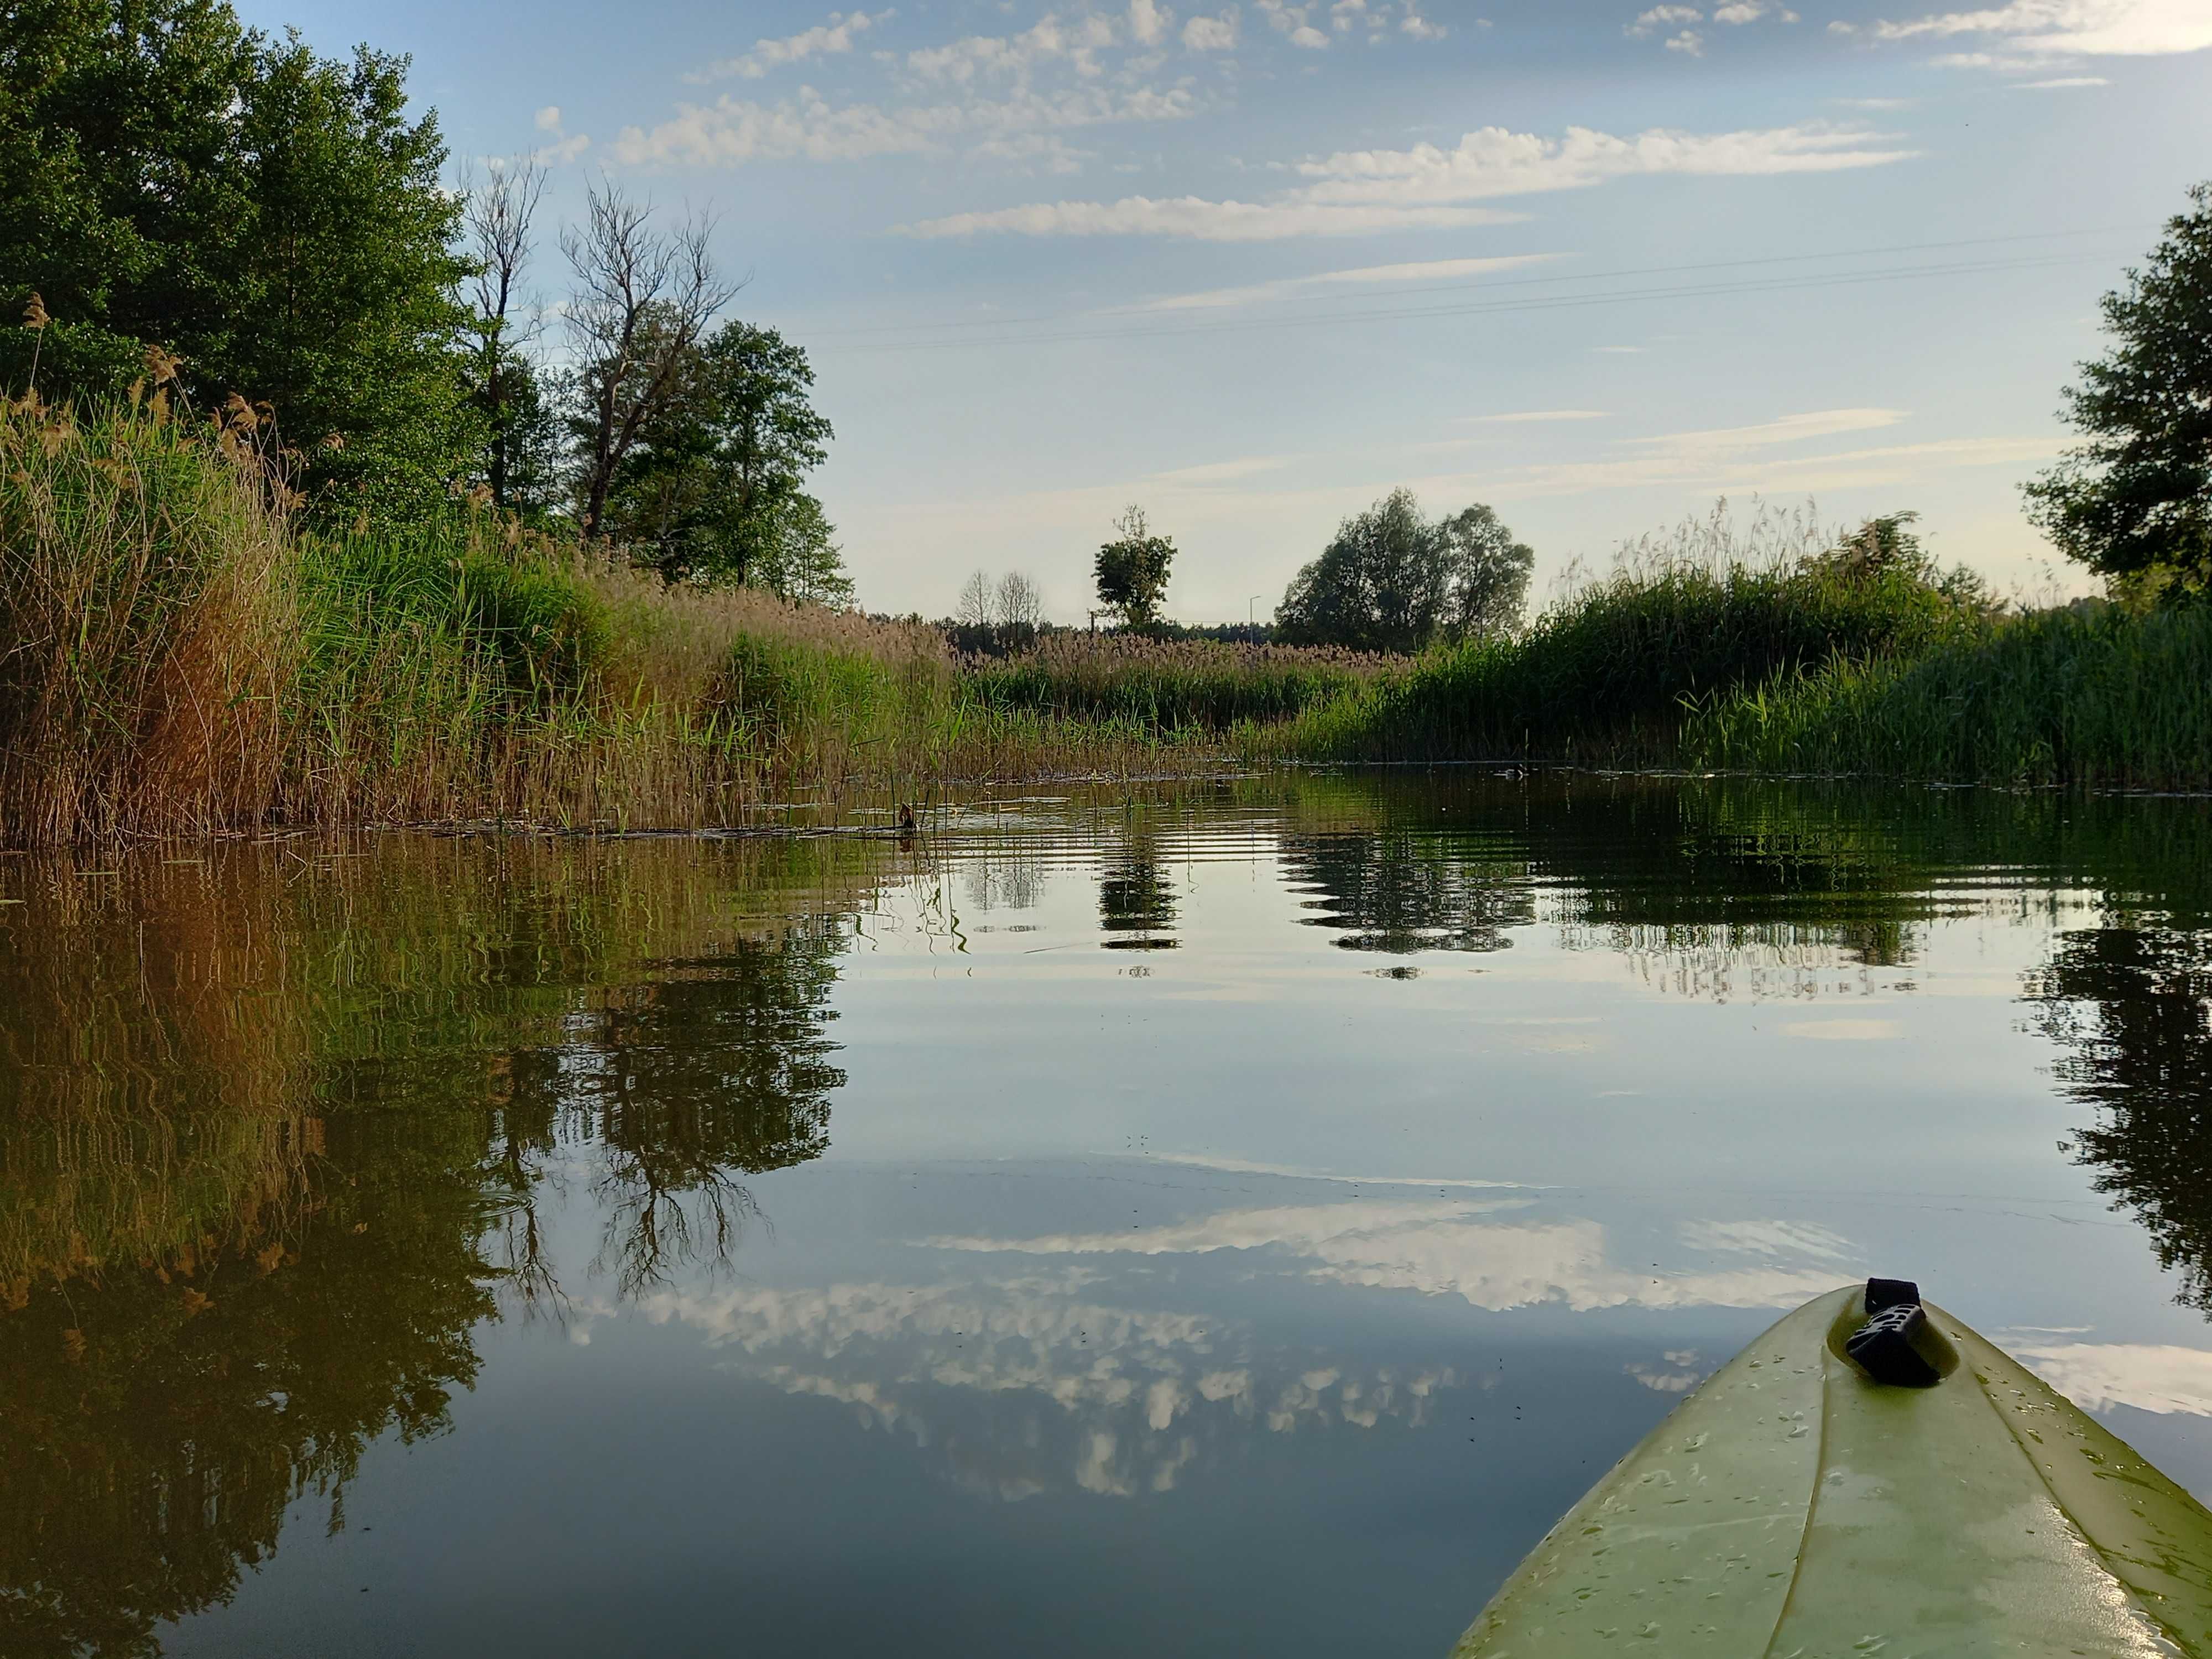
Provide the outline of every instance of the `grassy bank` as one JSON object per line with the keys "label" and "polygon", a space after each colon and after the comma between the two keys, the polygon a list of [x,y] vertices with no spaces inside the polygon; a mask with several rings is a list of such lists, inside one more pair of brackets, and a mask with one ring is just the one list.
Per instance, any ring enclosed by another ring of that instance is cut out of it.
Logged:
{"label": "grassy bank", "polygon": [[2116,787],[2201,788],[2212,784],[2212,610],[2197,609],[2132,617],[2112,606],[2009,617],[1905,658],[1843,659],[1715,697],[1697,708],[1682,727],[1681,754],[1692,764],[1739,769]]}
{"label": "grassy bank", "polygon": [[1982,627],[1985,608],[1971,583],[1939,574],[1890,528],[1831,545],[1802,530],[1778,544],[1771,535],[1747,549],[1720,518],[1686,524],[1668,543],[1631,548],[1612,572],[1553,605],[1516,636],[1485,639],[1429,653],[1403,675],[1378,677],[1354,694],[1312,708],[1276,732],[1251,733],[1254,745],[1274,753],[1340,760],[1539,760],[1616,765],[1673,763],[1686,705],[1838,659],[1877,662],[1910,658]]}
{"label": "grassy bank", "polygon": [[568,824],[727,823],[756,805],[805,793],[833,806],[917,794],[932,781],[1210,765],[1195,735],[1095,672],[1091,708],[1068,708],[961,672],[936,630],[782,602],[758,591],[671,587],[631,568],[504,532],[458,507],[444,523],[325,536],[303,530],[247,417],[217,432],[151,410],[117,410],[84,419],[32,404],[9,407],[0,425],[0,844],[28,845],[117,834],[198,833],[258,824],[412,821],[502,816]]}
{"label": "grassy bank", "polygon": [[1201,774],[1241,761],[1515,761],[2166,787],[2212,786],[2212,614],[2178,611],[2139,619],[2112,609],[2006,617],[1969,580],[1937,572],[1893,520],[1838,538],[1801,520],[1742,539],[1718,516],[1628,550],[1609,574],[1568,593],[1522,632],[1408,658],[1116,635],[1057,635],[1017,657],[959,659],[937,629],[783,602],[759,591],[690,588],[516,532],[459,507],[435,525],[321,534],[304,528],[246,416],[221,428],[124,408],[89,419],[18,404],[0,418],[0,845],[289,825],[509,818],[574,827],[722,824],[793,802],[832,816],[924,798],[939,785],[1085,775]]}

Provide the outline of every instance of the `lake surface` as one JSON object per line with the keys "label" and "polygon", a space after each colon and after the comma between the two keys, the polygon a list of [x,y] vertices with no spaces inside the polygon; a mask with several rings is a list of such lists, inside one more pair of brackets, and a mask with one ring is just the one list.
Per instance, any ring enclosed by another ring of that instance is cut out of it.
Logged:
{"label": "lake surface", "polygon": [[0,859],[0,1650],[14,1654],[1213,1656],[1441,1655],[1525,1550],[1692,1386],[1789,1307],[1870,1271],[1912,1277],[2203,1496],[2212,1480],[2212,802],[1442,772],[1012,793],[943,811],[924,836],[569,840],[383,835],[143,848],[94,860]]}

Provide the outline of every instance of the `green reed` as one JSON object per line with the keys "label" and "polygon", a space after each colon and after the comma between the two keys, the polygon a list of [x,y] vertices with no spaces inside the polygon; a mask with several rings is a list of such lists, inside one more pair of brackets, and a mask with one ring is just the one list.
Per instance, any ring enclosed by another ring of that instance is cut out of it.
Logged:
{"label": "green reed", "polygon": [[1699,704],[1683,728],[1683,755],[1695,764],[1780,772],[1844,773],[2011,783],[2165,788],[2212,786],[2212,611],[2201,608],[2135,617],[2112,605],[2031,614],[1942,641],[1910,659],[1834,661],[1729,691]]}

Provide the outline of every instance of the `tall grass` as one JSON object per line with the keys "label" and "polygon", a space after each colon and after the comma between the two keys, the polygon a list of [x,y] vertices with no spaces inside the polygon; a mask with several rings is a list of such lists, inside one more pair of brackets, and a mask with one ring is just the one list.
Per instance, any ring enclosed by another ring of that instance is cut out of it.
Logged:
{"label": "tall grass", "polygon": [[1683,754],[1695,764],[1743,769],[2129,787],[2203,787],[2212,783],[2212,611],[2202,608],[2136,617],[2110,606],[2013,617],[1985,631],[1946,639],[1911,659],[1841,659],[1717,697],[1700,707],[1683,728]]}
{"label": "tall grass", "polygon": [[1158,640],[1136,635],[1052,635],[1018,657],[974,659],[963,677],[978,702],[994,709],[1030,711],[1060,719],[1129,721],[1163,732],[1192,729],[1221,732],[1242,721],[1280,720],[1351,692],[1390,672],[1393,659],[1349,650]]}
{"label": "tall grass", "polygon": [[802,790],[832,800],[919,793],[930,780],[1199,767],[1212,761],[1131,709],[1067,717],[963,676],[933,629],[787,604],[764,593],[672,588],[624,565],[501,531],[464,513],[427,528],[320,536],[301,531],[245,414],[220,428],[173,418],[158,404],[79,416],[27,400],[0,410],[0,844],[33,845],[124,834],[201,833],[258,824],[422,821],[501,817],[570,825],[722,823]]}
{"label": "tall grass", "polygon": [[1378,678],[1364,692],[1322,705],[1276,732],[1248,732],[1247,743],[1264,751],[1329,759],[1542,760],[1619,764],[1672,762],[1686,704],[1832,660],[1906,657],[1983,623],[1981,599],[1968,583],[1938,577],[1923,561],[1819,529],[1807,514],[1760,514],[1747,532],[1735,530],[1723,505],[1710,519],[1688,520],[1669,537],[1629,544],[1607,574],[1568,592],[1517,636],[1486,639],[1430,653],[1402,676]]}

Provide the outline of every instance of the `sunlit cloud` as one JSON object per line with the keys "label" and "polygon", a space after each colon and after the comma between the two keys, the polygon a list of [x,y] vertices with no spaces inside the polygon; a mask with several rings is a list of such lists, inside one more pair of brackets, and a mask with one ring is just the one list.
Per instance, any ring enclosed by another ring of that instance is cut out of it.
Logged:
{"label": "sunlit cloud", "polygon": [[748,53],[716,61],[684,76],[686,80],[696,82],[726,78],[761,79],[775,70],[812,58],[850,52],[858,36],[895,18],[897,13],[886,9],[872,15],[857,11],[850,14],[831,13],[830,21],[781,39],[760,39]]}
{"label": "sunlit cloud", "polygon": [[1615,179],[1655,175],[1755,176],[1846,170],[1894,163],[1917,153],[1863,130],[1820,124],[1705,135],[1657,129],[1625,138],[1577,126],[1557,139],[1492,127],[1468,132],[1450,149],[1425,143],[1403,150],[1344,151],[1297,164],[1293,171],[1310,182],[1265,202],[1217,201],[1198,197],[1040,203],[925,220],[896,228],[918,237],[962,237],[986,234],[1051,236],[1114,234],[1173,236],[1215,240],[1250,240],[1498,222],[1498,211],[1468,204],[1498,198],[1594,186]]}
{"label": "sunlit cloud", "polygon": [[2065,55],[2151,56],[2191,52],[2212,46],[2212,10],[2197,0],[2014,0],[2002,7],[1933,14],[1917,19],[1876,21],[1865,31],[1878,41],[1992,36],[2012,58],[2034,59]]}
{"label": "sunlit cloud", "polygon": [[1251,284],[1170,295],[1114,310],[1133,312],[1168,312],[1231,308],[1298,297],[1344,286],[1441,282],[1509,270],[1567,257],[1552,252],[1417,262],[1340,270]]}

